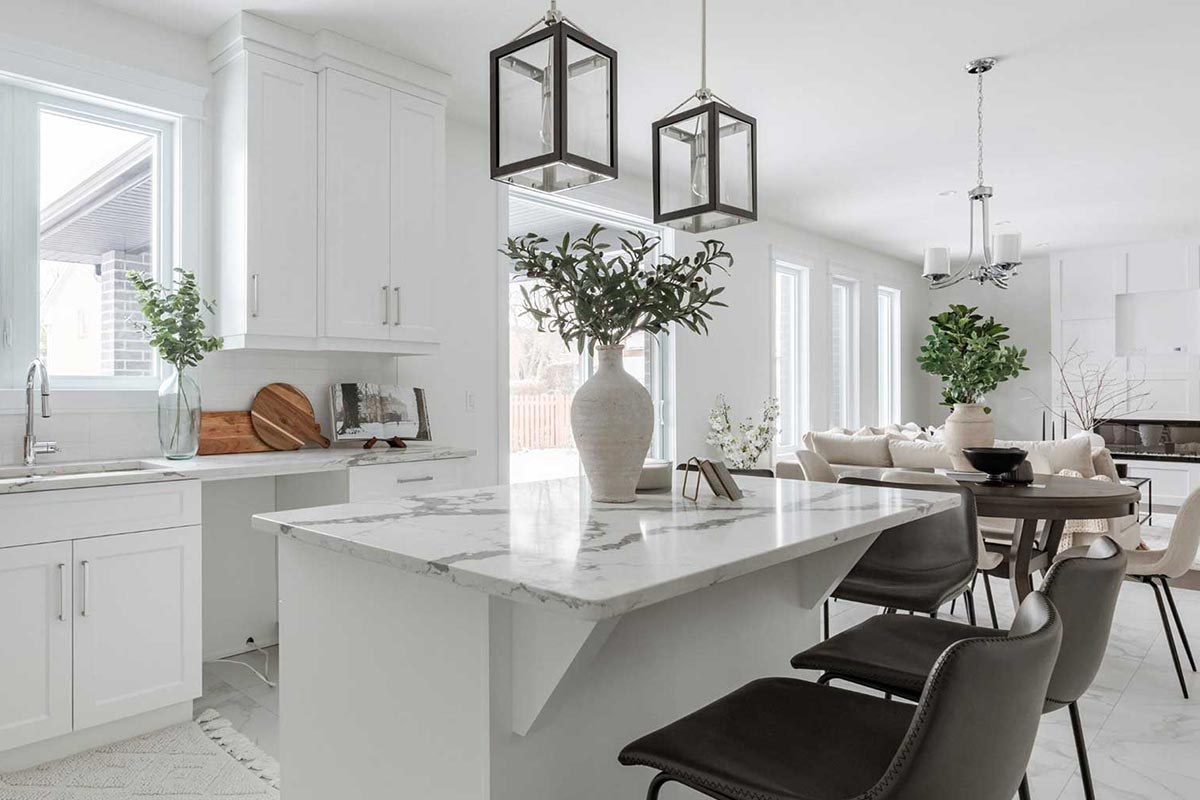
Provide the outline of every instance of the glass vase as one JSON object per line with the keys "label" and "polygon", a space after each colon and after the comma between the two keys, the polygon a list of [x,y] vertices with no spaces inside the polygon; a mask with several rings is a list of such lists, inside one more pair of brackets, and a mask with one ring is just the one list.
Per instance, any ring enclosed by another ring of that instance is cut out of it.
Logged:
{"label": "glass vase", "polygon": [[198,452],[201,421],[201,396],[199,384],[185,371],[176,370],[161,384],[158,394],[158,433],[162,453],[167,459],[179,460],[190,459]]}

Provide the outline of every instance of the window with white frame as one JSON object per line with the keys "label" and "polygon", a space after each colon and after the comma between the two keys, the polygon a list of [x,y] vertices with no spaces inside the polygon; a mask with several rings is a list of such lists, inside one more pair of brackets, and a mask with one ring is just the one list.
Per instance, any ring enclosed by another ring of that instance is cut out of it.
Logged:
{"label": "window with white frame", "polygon": [[795,450],[800,444],[800,438],[809,425],[808,371],[809,269],[797,264],[775,259],[774,272],[773,362],[775,394],[780,404],[779,428],[775,446],[782,451]]}
{"label": "window with white frame", "polygon": [[[594,357],[568,349],[556,333],[538,332],[536,323],[523,311],[520,283],[511,281],[511,264],[504,262],[505,276],[509,280],[507,313],[502,332],[508,343],[509,440],[509,482],[518,482],[580,475],[581,469],[570,426],[570,404],[575,391],[595,369]],[[573,241],[599,223],[606,229],[599,239],[614,245],[632,229],[661,240],[654,255],[671,252],[672,232],[643,220],[573,200],[509,187],[507,235],[515,238],[534,231],[556,245],[567,234]],[[655,411],[655,426],[650,455],[661,459],[670,456],[669,336],[639,332],[625,341],[624,368],[649,390]]]}
{"label": "window with white frame", "polygon": [[18,85],[0,84],[0,199],[11,212],[9,234],[0,239],[1,280],[13,289],[3,306],[5,348],[4,383],[16,386],[31,358],[42,357],[58,386],[148,388],[157,384],[158,364],[154,353],[134,324],[141,316],[127,272],[136,271],[162,278],[164,253],[171,253],[174,123],[142,112],[77,101]]}
{"label": "window with white frame", "polygon": [[857,372],[858,368],[858,282],[852,279],[833,275],[830,286],[831,346],[830,394],[830,424],[835,427],[855,428],[858,424]]}
{"label": "window with white frame", "polygon": [[884,425],[901,423],[900,329],[901,312],[900,308],[901,294],[900,290],[879,285],[877,292],[877,340],[878,424]]}

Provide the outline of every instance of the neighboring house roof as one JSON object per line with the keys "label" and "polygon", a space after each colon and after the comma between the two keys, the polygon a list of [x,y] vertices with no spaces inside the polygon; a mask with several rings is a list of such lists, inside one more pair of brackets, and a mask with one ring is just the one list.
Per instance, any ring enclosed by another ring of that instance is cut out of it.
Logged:
{"label": "neighboring house roof", "polygon": [[153,140],[148,138],[106,165],[49,205],[41,214],[41,258],[45,260],[98,264],[103,253],[114,250],[135,254],[146,250],[151,246],[154,190],[152,178]]}

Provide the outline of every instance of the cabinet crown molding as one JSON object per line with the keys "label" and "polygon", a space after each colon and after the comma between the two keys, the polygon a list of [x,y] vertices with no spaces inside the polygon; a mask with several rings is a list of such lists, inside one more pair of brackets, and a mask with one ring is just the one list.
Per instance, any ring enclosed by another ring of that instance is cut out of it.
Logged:
{"label": "cabinet crown molding", "polygon": [[239,55],[246,52],[258,53],[313,72],[331,68],[444,104],[450,93],[451,75],[360,42],[329,30],[321,30],[311,35],[250,12],[242,11],[223,24],[209,39],[207,45],[210,70],[215,73]]}

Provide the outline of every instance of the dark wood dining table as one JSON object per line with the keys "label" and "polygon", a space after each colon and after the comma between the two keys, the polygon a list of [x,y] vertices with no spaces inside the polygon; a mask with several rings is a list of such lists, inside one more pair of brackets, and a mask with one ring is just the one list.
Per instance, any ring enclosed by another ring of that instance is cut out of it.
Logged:
{"label": "dark wood dining table", "polygon": [[1014,519],[1014,529],[1011,545],[989,543],[989,549],[1007,552],[1007,558],[1001,569],[1006,569],[1015,606],[1033,589],[1032,571],[1048,568],[1058,550],[1066,521],[1115,518],[1135,513],[1141,494],[1136,488],[1116,483],[1061,476],[1035,475],[1033,483],[1028,485],[992,485],[973,479],[956,476],[960,484],[974,493],[978,516]]}

